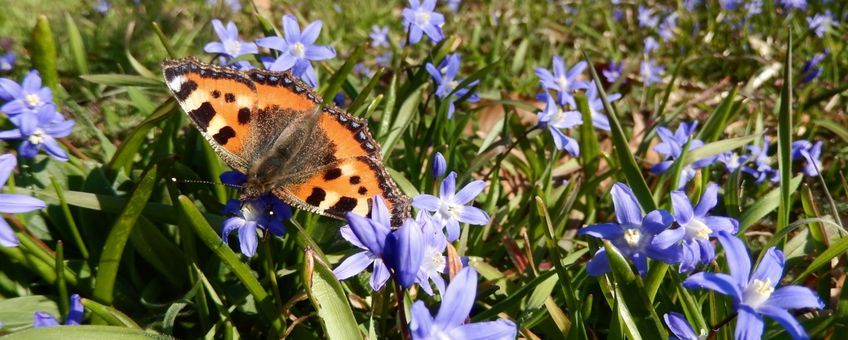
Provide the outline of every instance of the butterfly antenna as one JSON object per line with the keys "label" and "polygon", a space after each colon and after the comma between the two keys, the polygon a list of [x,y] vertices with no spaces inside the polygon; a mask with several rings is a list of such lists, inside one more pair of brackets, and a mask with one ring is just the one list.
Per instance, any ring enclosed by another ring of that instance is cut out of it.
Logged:
{"label": "butterfly antenna", "polygon": [[185,183],[200,184],[215,185],[219,185],[237,189],[241,189],[243,187],[240,185],[231,184],[227,183],[219,182],[204,180],[198,180],[180,179],[172,177],[171,181],[175,183]]}

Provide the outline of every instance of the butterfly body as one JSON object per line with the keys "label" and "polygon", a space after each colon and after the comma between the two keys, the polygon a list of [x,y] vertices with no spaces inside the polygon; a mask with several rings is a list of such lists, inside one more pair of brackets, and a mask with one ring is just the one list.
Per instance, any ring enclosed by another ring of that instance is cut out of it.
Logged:
{"label": "butterfly body", "polygon": [[335,106],[322,107],[320,98],[288,72],[276,72],[257,69],[242,71],[210,65],[191,58],[182,60],[168,60],[163,63],[163,71],[167,85],[191,120],[224,162],[234,169],[246,174],[248,178],[241,191],[241,199],[247,199],[271,192],[285,202],[300,209],[342,219],[348,211],[365,216],[370,213],[373,195],[382,195],[392,211],[393,224],[409,215],[409,198],[401,193],[385,169],[379,147],[370,134],[365,120],[350,115]]}

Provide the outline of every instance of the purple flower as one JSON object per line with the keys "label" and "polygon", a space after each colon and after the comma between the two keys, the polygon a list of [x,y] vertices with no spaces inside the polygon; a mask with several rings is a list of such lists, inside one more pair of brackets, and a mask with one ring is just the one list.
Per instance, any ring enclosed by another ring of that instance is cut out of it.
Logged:
{"label": "purple flower", "polygon": [[624,14],[622,10],[618,8],[614,8],[612,12],[613,18],[616,21],[620,21],[624,18]]}
{"label": "purple flower", "polygon": [[695,208],[684,191],[673,191],[671,195],[674,218],[681,228],[672,229],[665,231],[669,238],[677,238],[682,240],[683,245],[681,261],[679,271],[683,273],[692,271],[698,263],[709,264],[715,258],[715,250],[709,239],[717,237],[719,232],[737,233],[739,222],[732,218],[719,216],[707,216],[708,212],[716,206],[718,201],[718,185],[714,183],[709,183]]}
{"label": "purple flower", "polygon": [[754,157],[755,169],[747,166],[743,166],[742,170],[747,173],[748,173],[757,178],[755,181],[756,185],[763,182],[767,179],[774,183],[779,182],[779,172],[772,167],[773,161],[768,155],[770,140],[768,136],[764,136],[764,140],[762,148],[756,145],[752,145],[748,146],[748,150],[751,152],[750,157]]}
{"label": "purple flower", "polygon": [[[19,213],[23,213],[41,209],[46,207],[46,203],[41,200],[29,196],[14,194],[4,194],[0,193],[0,212],[12,214]],[[17,164],[15,156],[11,154],[0,155],[0,190],[2,190]],[[0,218],[0,246],[5,247],[16,247],[19,243],[14,231],[5,219]]]}
{"label": "purple flower", "polygon": [[[464,88],[457,88],[462,81],[456,79],[459,69],[461,60],[458,53],[453,53],[444,58],[437,69],[433,64],[429,63],[426,65],[426,69],[431,76],[437,83],[436,95],[443,99],[448,98],[448,106],[447,118],[451,119],[455,110],[455,100],[464,97],[469,92],[469,88],[474,86],[480,82],[477,80],[471,82]],[[478,102],[480,98],[476,93],[471,93],[466,100],[469,102]]]}
{"label": "purple flower", "polygon": [[390,52],[385,52],[375,57],[375,61],[379,67],[389,67],[391,63],[392,59],[392,53]]}
{"label": "purple flower", "polygon": [[442,276],[445,272],[447,268],[447,261],[444,255],[447,245],[447,240],[440,227],[435,225],[430,215],[422,212],[417,217],[417,221],[422,229],[423,256],[417,276],[416,281],[422,289],[429,295],[433,295],[430,281],[435,284],[441,295],[445,293],[445,283]]}
{"label": "purple flower", "polygon": [[671,15],[667,16],[659,26],[658,33],[664,42],[668,42],[674,35],[674,30],[676,29],[678,16],[676,13],[672,13]]}
{"label": "purple flower", "polygon": [[413,198],[412,205],[417,208],[434,213],[433,218],[439,223],[441,228],[446,228],[448,241],[452,242],[459,238],[460,230],[459,222],[475,225],[485,225],[489,220],[489,216],[482,210],[473,206],[467,205],[470,202],[485,188],[485,182],[478,180],[471,182],[457,192],[456,191],[456,172],[451,172],[442,180],[439,197],[427,194],[422,194]]}
{"label": "purple flower", "polygon": [[[662,142],[654,146],[654,150],[663,156],[663,161],[654,165],[650,171],[657,174],[664,173],[670,169],[674,163],[682,154],[683,149],[688,142],[689,144],[689,152],[703,146],[703,142],[697,138],[690,141],[698,124],[697,120],[688,124],[684,122],[680,124],[674,134],[667,127],[658,127],[657,132]],[[684,167],[681,172],[677,186],[678,189],[682,188],[696,175],[696,170],[712,164],[716,161],[716,157],[707,157],[696,161]]]}
{"label": "purple flower", "polygon": [[212,6],[216,6],[220,4],[223,4],[233,12],[237,12],[241,10],[242,6],[240,0],[207,0],[207,5]]}
{"label": "purple flower", "polygon": [[656,28],[659,22],[659,18],[655,15],[653,15],[652,10],[640,4],[637,11],[637,19],[639,23],[639,27],[646,28]]}
{"label": "purple flower", "polygon": [[[226,219],[222,225],[222,238],[224,243],[228,245],[228,237],[231,232],[238,230],[239,244],[242,254],[249,257],[254,257],[258,243],[257,229],[268,230],[274,235],[281,236],[285,233],[285,228],[282,222],[292,216],[291,208],[271,194],[266,194],[254,199],[244,201],[233,199],[229,200],[224,209],[224,213],[233,216]],[[244,174],[234,171],[227,171],[220,176],[222,183],[233,186],[243,185],[247,178]]]}
{"label": "purple flower", "polygon": [[760,14],[762,11],[762,0],[752,0],[750,1],[745,3],[744,8],[745,6],[745,11],[747,12],[746,17],[749,17]]}
{"label": "purple flower", "polygon": [[455,13],[458,11],[459,7],[461,4],[461,0],[447,0],[447,5],[448,9],[453,13]]}
{"label": "purple flower", "polygon": [[[553,138],[556,148],[561,150],[565,150],[574,157],[578,156],[580,151],[578,141],[564,134],[561,130],[574,127],[583,123],[582,116],[579,111],[568,110],[564,109],[562,105],[557,104],[554,100],[552,96],[546,96],[546,105],[544,110],[537,113],[538,124],[543,127],[547,127]],[[565,99],[571,100],[570,97]]]}
{"label": "purple flower", "polygon": [[741,1],[737,0],[719,0],[719,4],[722,10],[729,11],[731,11],[737,8]]}
{"label": "purple flower", "polygon": [[572,92],[577,89],[586,89],[588,86],[587,82],[581,81],[577,79],[587,66],[585,61],[578,62],[571,68],[567,72],[563,61],[560,57],[555,55],[552,59],[553,68],[553,72],[541,67],[535,68],[535,73],[540,79],[541,85],[546,89],[557,91],[558,97],[558,102],[563,103],[570,99],[573,100]]}
{"label": "purple flower", "polygon": [[608,83],[613,83],[621,77],[623,73],[623,61],[618,63],[612,62],[608,65],[608,67],[602,70],[602,73],[606,79]]}
{"label": "purple flower", "polygon": [[659,47],[659,44],[655,38],[651,36],[645,38],[643,43],[644,45],[644,53],[645,55],[650,54],[650,52]]}
{"label": "purple flower", "polygon": [[727,151],[717,156],[717,161],[723,163],[727,172],[732,173],[742,166],[748,159],[749,155],[740,156],[735,152]]}
{"label": "purple flower", "polygon": [[440,152],[435,152],[431,169],[433,177],[436,178],[443,176],[446,171],[447,167],[446,160]]}
{"label": "purple flower", "polygon": [[38,123],[38,117],[47,118],[53,118],[54,115],[58,115],[53,99],[52,92],[48,87],[42,87],[42,81],[39,74],[35,69],[29,72],[20,85],[13,81],[5,78],[0,78],[0,99],[7,102],[0,107],[0,111],[6,114],[15,125],[24,130],[25,134],[30,134],[35,128]]}
{"label": "purple flower", "polygon": [[370,77],[374,74],[372,70],[362,63],[358,63],[354,65],[354,73],[358,74],[363,76]]}
{"label": "purple flower", "polygon": [[[605,108],[603,102],[598,93],[597,86],[593,83],[591,83],[586,93],[590,111],[593,126],[606,131],[610,131],[610,127],[607,115],[605,113]],[[607,100],[611,103],[621,98],[619,93],[607,94]]]}
{"label": "purple flower", "polygon": [[705,288],[732,297],[733,307],[738,315],[735,332],[735,339],[758,339],[762,336],[764,325],[763,315],[773,319],[786,329],[790,336],[795,339],[808,338],[803,326],[786,310],[808,308],[822,309],[824,305],[812,290],[804,286],[791,285],[775,289],[783,275],[785,260],[783,253],[774,247],[768,249],[756,269],[751,272],[751,262],[743,241],[728,233],[722,232],[717,237],[724,248],[730,274],[701,272],[692,275],[683,282],[683,286],[690,289],[697,288]]}
{"label": "purple flower", "polygon": [[[593,237],[610,240],[615,247],[625,256],[633,261],[640,275],[644,276],[647,272],[647,259],[651,258],[671,264],[679,262],[681,248],[674,239],[666,239],[666,235],[660,234],[673,223],[673,218],[666,210],[655,210],[643,216],[641,207],[631,189],[625,184],[619,182],[614,184],[611,193],[618,223],[606,223],[590,225],[579,230],[577,235],[587,235]],[[605,248],[600,248],[587,264],[586,271],[589,275],[598,276],[607,273],[611,270]]]}
{"label": "purple flower", "polygon": [[371,39],[371,48],[385,47],[389,48],[388,37],[389,27],[381,27],[377,25],[372,25],[372,32],[368,34]]}
{"label": "purple flower", "polygon": [[14,66],[16,58],[16,55],[14,51],[10,51],[0,56],[0,72],[8,72],[12,70]]}
{"label": "purple flower", "polygon": [[707,330],[701,329],[700,334],[696,334],[693,328],[682,314],[673,312],[664,314],[663,318],[666,324],[674,335],[671,339],[688,340],[697,340],[706,339],[707,335]]}
{"label": "purple flower", "polygon": [[95,4],[94,8],[96,12],[103,14],[107,12],[108,12],[111,7],[111,4],[106,0],[100,0]]}
{"label": "purple flower", "polygon": [[[77,294],[73,294],[70,298],[70,309],[65,319],[64,325],[80,325],[84,315],[84,307],[81,301],[81,297]],[[58,320],[49,314],[42,312],[35,312],[33,319],[33,327],[36,328],[59,326],[60,324]]]}
{"label": "purple flower", "polygon": [[374,269],[369,282],[374,291],[379,291],[392,274],[390,268],[394,270],[400,284],[407,288],[416,280],[421,263],[424,249],[421,241],[422,237],[421,227],[412,219],[407,219],[397,231],[391,232],[391,215],[382,197],[378,195],[373,198],[372,217],[367,218],[351,213],[346,214],[348,225],[343,226],[340,231],[343,238],[355,246],[363,250],[347,258],[334,269],[333,273],[340,281],[358,274],[370,266]]}
{"label": "purple flower", "polygon": [[502,318],[494,321],[465,324],[475,300],[477,287],[477,272],[471,267],[465,267],[457,275],[450,284],[442,297],[441,305],[435,317],[431,316],[430,312],[423,301],[416,301],[411,309],[410,329],[414,340],[457,339],[515,339],[517,332],[517,327],[512,321]]}
{"label": "purple flower", "polygon": [[801,10],[805,10],[807,6],[807,4],[806,0],[778,0],[779,4],[780,2],[784,8],[784,9],[789,10],[797,9]]}
{"label": "purple flower", "polygon": [[283,16],[282,23],[285,37],[273,36],[262,38],[256,41],[257,45],[268,48],[277,50],[282,52],[268,69],[275,71],[283,71],[292,69],[293,74],[301,78],[309,85],[313,87],[317,86],[317,76],[310,62],[334,58],[337,54],[331,46],[314,44],[320,33],[323,23],[319,20],[309,23],[301,33],[296,17],[287,14]]}
{"label": "purple flower", "polygon": [[823,145],[822,141],[818,141],[813,144],[805,140],[799,140],[792,143],[792,158],[795,159],[802,158],[806,160],[804,171],[805,175],[810,176],[817,176],[822,169],[821,154]]}
{"label": "purple flower", "polygon": [[344,106],[345,102],[345,96],[343,92],[337,92],[333,98],[333,104],[340,108]]}
{"label": "purple flower", "polygon": [[661,75],[665,69],[665,67],[659,66],[656,63],[653,59],[648,60],[643,60],[640,65],[640,73],[643,80],[644,86],[648,87],[663,80],[659,75]]}
{"label": "purple flower", "polygon": [[820,14],[816,14],[812,17],[807,17],[806,20],[808,24],[809,29],[814,31],[815,34],[820,38],[824,37],[825,32],[832,27],[838,27],[839,23],[833,19],[832,13],[828,9],[824,13]]}
{"label": "purple flower", "polygon": [[424,34],[428,36],[431,42],[435,43],[440,41],[445,38],[440,27],[444,24],[444,15],[434,11],[436,4],[436,0],[424,0],[422,4],[417,0],[409,0],[410,7],[404,8],[402,12],[403,20],[403,24],[408,30],[410,44],[415,44],[419,42]]}
{"label": "purple flower", "polygon": [[204,47],[204,51],[208,53],[214,53],[221,54],[229,58],[236,58],[243,55],[258,54],[258,49],[255,43],[240,40],[236,25],[231,21],[227,23],[226,29],[223,25],[221,21],[217,19],[212,20],[213,27],[221,42],[210,42]]}
{"label": "purple flower", "polygon": [[[23,113],[24,116],[32,115],[35,121],[35,126],[23,126],[10,130],[0,131],[0,139],[6,140],[11,139],[24,139],[19,148],[19,154],[23,157],[34,158],[42,148],[51,156],[56,159],[62,161],[68,161],[68,155],[55,138],[62,138],[68,136],[71,132],[75,124],[75,120],[66,120],[57,112],[50,110],[40,109],[37,113],[33,114]],[[24,119],[20,121],[24,123],[29,123],[29,119]]]}
{"label": "purple flower", "polygon": [[684,0],[684,7],[690,12],[694,12],[695,8],[701,3],[701,0]]}
{"label": "purple flower", "polygon": [[811,59],[805,62],[802,68],[802,74],[801,83],[804,84],[809,82],[821,75],[823,71],[823,67],[819,65],[829,53],[826,49],[824,53],[818,53],[814,55]]}

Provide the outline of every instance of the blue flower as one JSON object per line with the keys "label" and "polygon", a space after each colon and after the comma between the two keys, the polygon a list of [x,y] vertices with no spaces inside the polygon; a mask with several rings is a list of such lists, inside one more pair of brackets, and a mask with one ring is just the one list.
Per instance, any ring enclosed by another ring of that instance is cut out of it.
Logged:
{"label": "blue flower", "polygon": [[[258,242],[257,229],[268,230],[274,235],[281,236],[285,233],[285,228],[282,222],[290,218],[292,213],[290,207],[271,194],[266,194],[254,199],[244,201],[233,199],[229,200],[224,209],[224,214],[233,215],[223,222],[221,235],[224,243],[228,244],[228,237],[231,232],[238,230],[240,251],[246,256],[251,257],[255,255]],[[233,186],[243,185],[247,179],[244,174],[234,171],[227,171],[220,176],[222,183]]]}
{"label": "blue flower", "polygon": [[[593,126],[606,131],[610,131],[610,127],[607,115],[605,113],[605,108],[603,102],[598,93],[598,89],[594,83],[591,83],[586,93],[586,95],[589,106]],[[611,103],[621,98],[620,93],[607,94],[607,100]]]}
{"label": "blue flower", "polygon": [[806,0],[778,0],[786,10],[792,10],[794,9],[805,10],[807,6],[807,4]]}
{"label": "blue flower", "polygon": [[578,156],[580,151],[578,141],[564,134],[561,130],[574,127],[583,123],[582,116],[579,111],[565,110],[562,105],[557,104],[551,96],[547,96],[545,110],[537,112],[538,124],[543,127],[547,127],[553,137],[556,148],[561,150],[565,150],[574,157]]}
{"label": "blue flower", "polygon": [[416,219],[422,230],[423,256],[417,276],[416,281],[422,289],[429,295],[433,295],[430,281],[435,284],[441,295],[445,293],[445,283],[442,276],[445,272],[447,268],[447,261],[444,255],[447,245],[447,240],[440,227],[435,225],[430,215],[426,213],[419,213]]}
{"label": "blue flower", "polygon": [[[657,127],[657,133],[662,141],[652,148],[663,157],[663,161],[654,165],[650,171],[657,174],[664,173],[670,169],[674,163],[682,154],[683,149],[688,142],[689,144],[689,152],[703,146],[703,142],[697,138],[690,141],[698,124],[697,120],[690,123],[681,123],[673,134],[667,127]],[[699,159],[683,168],[676,188],[682,188],[696,175],[696,169],[702,168],[712,164],[716,161],[716,157],[706,157],[708,158]]]}
{"label": "blue flower", "polygon": [[662,37],[663,41],[667,42],[673,38],[675,29],[677,26],[677,20],[678,16],[676,13],[672,13],[672,14],[666,17],[660,25],[658,30],[658,34]]}
{"label": "blue flower", "polygon": [[678,238],[683,241],[682,257],[679,271],[683,273],[692,271],[698,263],[709,264],[715,258],[715,251],[710,239],[717,237],[719,232],[737,233],[739,222],[732,218],[719,216],[710,216],[706,214],[718,204],[718,185],[710,182],[702,194],[697,206],[693,208],[693,206],[685,192],[681,191],[673,191],[671,195],[673,212],[675,220],[681,227],[665,231],[670,238]]}
{"label": "blue flower", "polygon": [[618,63],[612,62],[608,65],[608,67],[602,70],[602,73],[606,79],[608,83],[613,83],[621,77],[623,73],[623,61]]}
{"label": "blue flower", "polygon": [[694,11],[696,8],[701,2],[701,0],[684,0],[684,7],[690,12],[694,12]]}
{"label": "blue flower", "polygon": [[482,210],[473,206],[467,205],[470,202],[485,188],[485,182],[478,180],[471,182],[457,192],[456,191],[456,172],[451,172],[442,180],[439,197],[427,194],[422,194],[413,198],[412,205],[417,208],[434,213],[433,218],[439,223],[441,228],[446,228],[448,241],[452,242],[459,238],[460,230],[459,222],[475,225],[485,225],[489,220],[489,216]]}
{"label": "blue flower", "polygon": [[[11,139],[24,139],[19,148],[19,154],[23,157],[34,158],[42,148],[51,156],[56,159],[62,161],[68,161],[68,155],[55,138],[62,138],[68,136],[72,131],[75,124],[75,120],[66,120],[59,113],[54,111],[41,109],[35,114],[31,114],[23,113],[24,116],[32,115],[35,120],[35,126],[23,126],[10,130],[0,131],[0,139],[6,140]],[[29,123],[29,119],[23,119],[22,122]]]}
{"label": "blue flower", "polygon": [[806,20],[808,24],[809,29],[814,31],[815,34],[820,38],[824,37],[825,32],[833,27],[838,27],[839,23],[833,19],[832,13],[828,10],[824,11],[826,12],[820,14],[816,14],[811,17],[807,17]]}
{"label": "blue flower", "polygon": [[751,272],[751,262],[743,241],[728,233],[722,232],[717,237],[724,248],[730,274],[701,272],[692,275],[683,282],[683,286],[690,289],[697,288],[705,288],[731,297],[737,317],[735,339],[760,339],[763,333],[764,324],[763,315],[773,319],[786,329],[790,336],[795,339],[809,338],[802,326],[787,310],[807,308],[822,309],[824,305],[812,290],[806,287],[793,285],[776,288],[783,275],[785,260],[783,253],[774,247],[768,249],[756,269]]}
{"label": "blue flower", "polygon": [[752,0],[750,1],[745,3],[744,7],[746,12],[746,17],[749,17],[760,14],[762,11],[762,0]]}
{"label": "blue flower", "polygon": [[613,15],[613,19],[616,21],[620,21],[624,18],[624,14],[622,10],[618,8],[614,8],[612,13]]}
{"label": "blue flower", "polygon": [[391,64],[392,58],[393,56],[391,52],[385,52],[375,57],[375,61],[379,67],[389,67]]}
{"label": "blue flower", "polygon": [[7,102],[0,107],[0,111],[6,114],[15,125],[24,130],[25,134],[29,134],[33,132],[38,122],[38,117],[47,118],[52,118],[52,115],[58,115],[53,99],[52,92],[49,87],[42,87],[42,81],[38,71],[32,70],[25,77],[20,85],[13,81],[5,78],[0,78],[0,99]]}
{"label": "blue flower", "polygon": [[212,6],[216,6],[223,3],[226,7],[230,9],[231,11],[236,12],[241,11],[242,7],[240,0],[207,0],[207,5]]}
{"label": "blue flower", "polygon": [[403,20],[403,24],[408,30],[410,44],[415,44],[419,42],[424,34],[428,36],[431,42],[435,43],[440,41],[445,38],[440,27],[444,24],[444,15],[434,11],[436,4],[436,0],[424,0],[422,4],[417,0],[409,0],[410,7],[404,8],[402,12]]}
{"label": "blue flower", "polygon": [[682,314],[673,312],[664,314],[663,318],[666,324],[674,335],[671,339],[688,340],[701,340],[707,338],[707,330],[701,329],[700,334],[696,334],[693,328]]}
{"label": "blue flower", "polygon": [[820,76],[823,71],[823,67],[819,65],[830,52],[826,49],[824,53],[819,53],[815,54],[812,58],[804,63],[802,70],[801,84],[807,83]]}
{"label": "blue flower", "polygon": [[737,0],[719,0],[719,4],[722,10],[729,11],[731,11],[737,8],[741,1]]}
{"label": "blue flower", "polygon": [[98,1],[95,5],[94,10],[102,14],[106,13],[110,10],[111,6],[110,2],[106,0],[98,0]]}
{"label": "blue flower", "polygon": [[731,173],[735,172],[738,169],[747,161],[749,155],[740,156],[735,152],[727,151],[717,156],[717,161],[723,163],[725,166],[726,172]]}
{"label": "blue flower", "polygon": [[458,11],[459,7],[461,4],[461,0],[447,0],[447,6],[452,13],[456,13]]}
{"label": "blue flower", "polygon": [[382,47],[389,47],[388,38],[389,27],[381,27],[377,25],[372,25],[372,32],[368,34],[371,39],[371,47],[375,48]]}
{"label": "blue flower", "polygon": [[587,82],[581,81],[577,79],[587,66],[585,61],[578,62],[570,69],[567,72],[563,61],[559,56],[553,56],[552,60],[553,68],[553,72],[541,67],[535,68],[535,73],[540,79],[541,85],[546,89],[557,91],[558,98],[558,102],[563,103],[570,99],[573,100],[572,92],[577,89],[586,89],[588,86]]}
{"label": "blue flower", "polygon": [[358,274],[371,266],[373,270],[370,281],[370,285],[374,291],[379,291],[391,276],[391,269],[395,270],[399,283],[408,288],[416,279],[423,255],[422,235],[421,228],[414,220],[407,219],[397,231],[391,232],[391,215],[382,197],[378,195],[373,198],[372,217],[367,218],[351,213],[346,214],[348,225],[343,226],[340,231],[342,237],[355,246],[363,250],[349,257],[336,267],[333,272],[337,279],[343,280]]}
{"label": "blue flower", "polygon": [[651,36],[645,38],[643,43],[644,45],[644,53],[645,55],[650,54],[650,52],[659,47],[659,44],[655,38]]}
{"label": "blue flower", "polygon": [[345,96],[343,92],[337,92],[333,98],[333,104],[337,106],[338,107],[344,107],[345,101]]}
{"label": "blue flower", "polygon": [[[614,184],[611,193],[618,223],[606,223],[590,225],[579,230],[577,235],[587,235],[593,237],[610,240],[615,247],[625,256],[633,261],[640,275],[644,276],[647,271],[647,259],[651,258],[671,264],[679,262],[681,250],[675,239],[668,239],[661,233],[673,223],[673,218],[666,210],[655,210],[643,216],[641,207],[631,189],[625,184],[619,182]],[[609,272],[610,268],[605,248],[600,248],[587,264],[586,271],[589,275],[599,276]]]}
{"label": "blue flower", "polygon": [[653,15],[652,10],[640,4],[637,10],[637,19],[639,23],[639,27],[646,28],[654,28],[659,24],[659,18],[655,15]]}
{"label": "blue flower", "polygon": [[374,74],[372,70],[362,63],[358,63],[354,65],[354,73],[357,74],[368,77],[370,77]]}
{"label": "blue flower", "polygon": [[229,58],[236,58],[243,55],[258,54],[258,49],[255,43],[240,40],[236,25],[231,21],[227,23],[226,29],[223,25],[221,21],[213,18],[212,22],[214,30],[219,38],[221,42],[210,42],[204,47],[204,51],[208,53],[214,53],[221,54]]}
{"label": "blue flower", "polygon": [[763,182],[767,179],[775,183],[779,181],[779,172],[772,167],[773,159],[768,156],[770,140],[768,136],[764,136],[763,146],[752,145],[748,146],[748,150],[751,152],[750,157],[754,158],[755,169],[747,166],[743,166],[742,170],[747,173],[748,173],[757,178],[755,181],[756,185]]}
{"label": "blue flower", "polygon": [[[469,92],[469,88],[474,86],[480,82],[478,80],[471,82],[464,88],[457,88],[463,80],[456,79],[459,69],[461,61],[460,57],[458,53],[453,53],[444,58],[437,69],[433,64],[429,63],[425,66],[427,71],[437,83],[436,95],[443,99],[448,98],[448,106],[447,118],[451,119],[455,110],[455,100],[464,97]],[[480,99],[476,93],[471,93],[466,100],[469,102],[478,102]]]}
{"label": "blue flower", "polygon": [[441,304],[435,317],[432,316],[423,301],[416,301],[411,309],[410,329],[414,340],[460,339],[488,339],[492,340],[507,339],[515,339],[517,332],[517,327],[512,321],[502,318],[494,321],[465,324],[476,298],[477,282],[477,272],[471,267],[465,267],[460,271],[447,288],[442,298]]}
{"label": "blue flower", "polygon": [[322,26],[322,21],[318,20],[311,23],[301,32],[295,16],[284,14],[282,22],[285,37],[273,36],[262,38],[256,41],[257,45],[282,52],[268,69],[275,71],[283,71],[291,69],[294,75],[300,77],[309,85],[313,87],[317,86],[317,76],[310,62],[334,58],[336,54],[335,50],[330,46],[314,44],[320,33]]}
{"label": "blue flower", "polygon": [[446,171],[447,167],[446,160],[440,152],[435,152],[431,169],[433,177],[436,178],[443,176]]}
{"label": "blue flower", "polygon": [[[14,194],[4,194],[0,193],[0,213],[6,213],[11,214],[28,212],[41,209],[46,207],[46,203],[41,200],[29,196]],[[0,155],[0,190],[2,190],[17,164],[15,156],[11,154]],[[14,231],[4,218],[0,218],[0,246],[5,247],[16,247],[19,243]]]}
{"label": "blue flower", "polygon": [[663,80],[659,75],[661,75],[665,69],[665,67],[659,66],[656,63],[653,59],[648,60],[643,60],[640,65],[640,73],[643,80],[644,86],[648,87]]}
{"label": "blue flower", "polygon": [[[84,315],[84,307],[81,301],[81,297],[77,294],[73,294],[70,298],[70,309],[65,319],[64,325],[80,325]],[[58,320],[49,314],[42,312],[35,312],[33,319],[33,327],[36,328],[59,326],[60,324]]]}
{"label": "blue flower", "polygon": [[792,158],[795,159],[801,158],[805,159],[804,172],[806,176],[817,176],[823,168],[822,167],[821,156],[823,143],[820,140],[813,144],[805,140],[799,140],[792,143]]}
{"label": "blue flower", "polygon": [[8,72],[12,70],[14,66],[16,58],[16,55],[14,51],[10,51],[0,56],[0,72]]}

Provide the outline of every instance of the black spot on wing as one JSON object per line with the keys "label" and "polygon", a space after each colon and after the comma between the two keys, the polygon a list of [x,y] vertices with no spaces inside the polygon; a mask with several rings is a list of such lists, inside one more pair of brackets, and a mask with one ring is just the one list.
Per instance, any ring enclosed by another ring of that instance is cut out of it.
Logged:
{"label": "black spot on wing", "polygon": [[239,124],[244,125],[250,122],[251,117],[250,113],[250,109],[246,108],[243,108],[239,109],[237,118]]}
{"label": "black spot on wing", "polygon": [[235,130],[228,126],[224,126],[226,127],[221,128],[218,133],[214,134],[213,137],[214,140],[221,145],[226,145],[229,139],[235,137],[236,135]]}
{"label": "black spot on wing", "polygon": [[357,200],[346,196],[342,196],[337,203],[332,206],[329,210],[339,212],[349,212],[356,208]]}
{"label": "black spot on wing", "polygon": [[341,177],[342,173],[341,169],[337,168],[331,168],[324,173],[324,175],[323,179],[326,180],[333,180],[338,178]]}
{"label": "black spot on wing", "polygon": [[179,90],[175,94],[178,100],[185,101],[191,93],[197,89],[199,85],[195,81],[191,80],[186,80],[188,81],[183,82]]}
{"label": "black spot on wing", "polygon": [[226,93],[225,96],[225,100],[228,104],[229,103],[235,102],[235,98],[234,94],[230,93]]}
{"label": "black spot on wing", "polygon": [[356,176],[351,176],[349,180],[350,184],[359,184],[361,180],[360,176],[354,175]]}
{"label": "black spot on wing", "polygon": [[218,98],[222,95],[221,94],[219,90],[213,90],[211,94],[213,98],[217,99]]}
{"label": "black spot on wing", "polygon": [[208,127],[210,122],[216,114],[215,110],[209,102],[204,102],[196,109],[187,113],[195,122],[198,126],[201,131],[205,132]]}
{"label": "black spot on wing", "polygon": [[326,192],[323,189],[316,187],[312,189],[312,193],[306,199],[306,203],[313,206],[319,206],[326,196]]}
{"label": "black spot on wing", "polygon": [[361,195],[366,195],[368,192],[367,188],[363,187],[365,186],[360,186],[358,190],[358,193]]}

